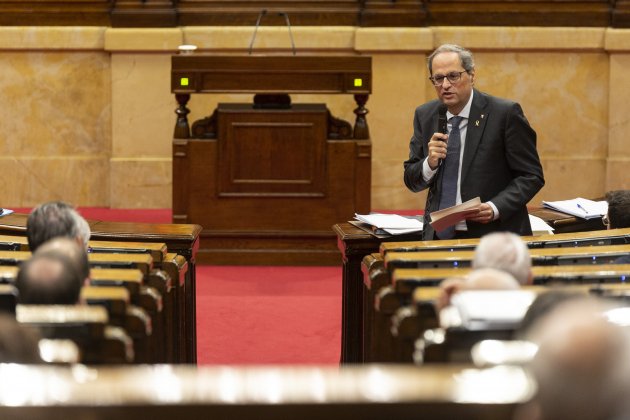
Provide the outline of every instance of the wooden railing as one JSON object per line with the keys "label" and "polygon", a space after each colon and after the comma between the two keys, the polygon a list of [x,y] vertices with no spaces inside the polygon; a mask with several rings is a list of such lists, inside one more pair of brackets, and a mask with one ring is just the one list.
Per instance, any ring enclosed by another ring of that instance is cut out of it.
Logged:
{"label": "wooden railing", "polygon": [[188,0],[79,0],[52,2],[48,0],[20,1],[4,0],[0,2],[0,25],[13,26],[87,25],[122,27],[230,26],[253,26],[262,10],[267,10],[262,24],[279,26],[286,25],[285,14],[289,16],[291,25],[304,26],[418,27],[439,26],[524,26],[630,27],[630,0],[549,0],[545,1],[523,0],[341,0],[334,1],[316,0],[296,2],[285,0],[266,1],[246,0],[237,2]]}

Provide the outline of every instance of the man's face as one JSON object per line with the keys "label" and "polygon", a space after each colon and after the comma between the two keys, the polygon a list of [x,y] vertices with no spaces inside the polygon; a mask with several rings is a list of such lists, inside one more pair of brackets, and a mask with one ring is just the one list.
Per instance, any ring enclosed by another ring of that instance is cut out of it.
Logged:
{"label": "man's face", "polygon": [[[474,70],[469,74],[464,72],[458,81],[452,83],[445,77],[442,84],[435,87],[438,97],[448,108],[451,113],[458,114],[464,107],[467,103],[472,92],[474,81]],[[450,73],[454,72],[458,73],[464,71],[460,61],[459,56],[456,52],[445,52],[437,55],[433,58],[432,67],[432,76],[444,76]]]}

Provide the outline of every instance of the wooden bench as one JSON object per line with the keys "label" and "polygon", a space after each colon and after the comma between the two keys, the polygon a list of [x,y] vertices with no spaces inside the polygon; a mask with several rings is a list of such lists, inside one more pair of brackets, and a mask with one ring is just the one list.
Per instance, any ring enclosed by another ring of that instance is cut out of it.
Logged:
{"label": "wooden bench", "polygon": [[[81,297],[82,301],[89,305],[96,305],[104,307],[107,311],[109,320],[107,324],[122,327],[132,339],[134,343],[134,363],[154,363],[164,356],[158,353],[161,348],[156,348],[157,341],[156,337],[153,333],[153,325],[150,316],[144,308],[131,304],[128,290],[123,287],[101,287],[87,286],[82,288],[81,293]],[[161,341],[165,337],[160,337]]]}
{"label": "wooden bench", "polygon": [[[372,347],[369,331],[373,330],[371,324],[375,322],[374,303],[381,288],[391,283],[393,277],[398,270],[412,267],[421,268],[463,268],[470,267],[474,256],[474,251],[467,250],[463,251],[457,250],[450,251],[443,250],[420,252],[412,251],[406,252],[390,251],[383,254],[371,254],[363,258],[362,269],[364,277],[362,328],[362,347],[366,349]],[[606,264],[612,263],[621,256],[630,255],[630,245],[602,245],[600,246],[565,248],[535,248],[530,250],[533,265],[584,264]],[[441,279],[434,279],[434,281],[441,281]],[[370,352],[366,350],[366,354]]]}
{"label": "wooden bench", "polygon": [[21,324],[36,328],[44,338],[69,339],[75,342],[81,350],[81,362],[89,364],[111,364],[130,363],[134,360],[133,343],[131,339],[122,328],[109,326],[106,308],[99,306],[75,305],[70,306],[62,305],[18,305],[16,309],[16,318]]}
{"label": "wooden bench", "polygon": [[[202,229],[200,225],[190,224],[157,224],[143,223],[111,222],[88,220],[92,232],[91,241],[103,241],[147,243],[162,243],[166,245],[168,251],[182,256],[186,260],[187,266],[185,273],[185,289],[183,295],[185,310],[183,322],[186,326],[184,333],[186,338],[184,342],[185,351],[177,357],[181,362],[190,363],[196,363],[196,305],[195,301],[196,285],[196,256],[199,249],[199,235]],[[13,213],[0,218],[0,235],[24,236],[28,214]]]}
{"label": "wooden bench", "polygon": [[[533,265],[555,265],[578,264],[613,264],[617,258],[630,255],[630,244],[626,245],[608,245],[592,247],[556,248],[538,248],[529,250]],[[474,257],[474,251],[442,251],[420,252],[389,252],[385,254],[383,262],[389,273],[398,268],[441,268],[470,266]]]}
{"label": "wooden bench", "polygon": [[[400,309],[412,302],[412,295],[426,288],[434,288],[445,278],[457,276],[464,276],[470,272],[471,268],[456,268],[442,269],[398,269],[394,271],[391,280],[391,284],[380,289],[375,296],[374,309],[370,324],[366,323],[364,332],[365,354],[366,360],[376,362],[388,362],[402,359],[409,360],[409,351],[401,351],[406,356],[400,357],[401,352],[397,342],[392,342],[390,331],[392,327],[392,317],[397,313],[399,320],[421,314],[428,323],[428,326],[435,325],[435,318],[428,318],[426,314],[431,314],[432,307],[424,307],[415,305],[412,309]],[[532,268],[535,283],[544,286],[560,284],[565,285],[585,284],[594,285],[604,283],[613,287],[615,283],[624,283],[630,276],[630,265],[584,265],[582,266],[538,266]],[[410,350],[408,345],[404,350]]]}
{"label": "wooden bench", "polygon": [[[472,361],[471,351],[474,345],[484,340],[511,340],[517,338],[522,317],[519,312],[525,313],[528,306],[523,306],[509,316],[499,320],[491,317],[484,319],[477,313],[473,322],[469,321],[463,315],[461,324],[448,326],[442,325],[438,328],[427,330],[421,333],[415,343],[414,362],[419,363],[466,363]],[[530,294],[534,296],[549,290],[543,287],[535,286],[516,291],[468,291],[456,297],[470,298],[469,304],[475,307],[490,307],[494,306],[493,300],[505,302],[504,294],[519,295]],[[564,287],[560,290],[576,293],[593,293],[597,295],[607,294],[606,289],[618,293],[622,291],[626,293],[630,292],[629,284],[621,285],[601,285],[594,288],[585,285]],[[627,305],[629,301],[625,300],[619,303]],[[516,299],[525,302],[521,298]],[[519,317],[513,318],[514,314]]]}
{"label": "wooden bench", "polygon": [[[382,298],[384,311],[383,316],[390,320],[388,327],[387,335],[383,330],[377,331],[378,339],[387,341],[391,346],[380,348],[381,353],[375,357],[380,361],[386,361],[411,362],[415,341],[425,330],[438,327],[438,314],[434,304],[441,292],[438,286],[415,287],[410,303],[400,306],[401,301],[395,292],[390,291],[389,296]],[[617,282],[613,283],[608,282],[614,277],[620,278],[630,275],[630,265],[620,267],[615,265],[596,272],[594,267],[588,266],[586,272],[580,272],[580,267],[573,267],[563,272],[552,273],[556,267],[537,267],[546,273],[541,273],[541,277],[555,278],[559,281],[552,284],[525,286],[521,289],[540,293],[551,290],[562,290],[568,292],[589,293],[602,296],[616,296],[622,293],[630,293],[630,284]],[[597,274],[601,274],[603,278],[597,280]]]}
{"label": "wooden bench", "polygon": [[[341,363],[362,363],[362,331],[364,304],[365,300],[363,296],[363,275],[361,269],[362,260],[367,255],[378,252],[380,245],[386,243],[408,241],[403,243],[413,242],[419,239],[418,235],[410,235],[403,237],[378,238],[349,223],[345,222],[333,225],[333,230],[337,235],[338,247],[342,255],[342,328]],[[557,246],[556,238],[566,238],[564,244],[568,245],[573,237],[573,245],[595,244],[601,241],[605,244],[609,244],[616,240],[626,244],[630,237],[630,229],[598,230],[591,234],[587,232],[575,232],[577,229],[592,230],[593,227],[586,229],[584,223],[576,218],[555,212],[545,210],[542,218],[557,228],[556,232],[571,232],[551,235],[547,238],[550,246]],[[600,220],[598,229],[603,229]],[[447,241],[430,241],[434,243]],[[542,241],[539,247],[543,247]]]}
{"label": "wooden bench", "polygon": [[[103,304],[108,310],[112,325],[122,327],[134,339],[135,361],[140,363],[158,362],[162,363],[177,362],[168,358],[166,346],[178,346],[167,333],[163,311],[162,297],[154,288],[144,285],[145,277],[139,269],[130,269],[92,268],[91,273],[91,287],[83,287],[82,292],[82,298],[89,298],[87,304]],[[0,276],[9,283],[13,283],[17,274],[18,267],[13,266],[0,266]],[[124,289],[114,293],[117,288]]]}
{"label": "wooden bench", "polygon": [[[564,233],[551,235],[531,236],[525,236],[521,237],[530,249],[541,248],[572,247],[589,246],[614,245],[630,244],[630,228],[623,229],[617,229]],[[473,250],[479,242],[479,238],[474,238],[470,239],[462,239],[431,241],[414,241],[384,242],[380,244],[379,251],[382,255],[393,251],[400,252],[433,251],[444,250]]]}

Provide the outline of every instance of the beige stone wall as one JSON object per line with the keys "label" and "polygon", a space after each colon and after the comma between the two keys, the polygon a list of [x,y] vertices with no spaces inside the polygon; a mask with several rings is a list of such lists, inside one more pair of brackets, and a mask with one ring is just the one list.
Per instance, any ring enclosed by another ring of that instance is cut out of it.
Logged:
{"label": "beige stone wall", "polygon": [[[161,29],[71,28],[36,28],[0,27],[0,91],[4,104],[0,127],[0,158],[6,173],[18,182],[8,182],[0,195],[4,207],[30,206],[49,199],[64,199],[82,206],[110,206],[116,208],[165,208],[171,204],[171,146],[176,104],[170,89],[170,57],[181,43],[195,43],[201,52],[246,52],[253,29],[245,27],[217,28],[198,27]],[[434,97],[433,87],[427,81],[425,57],[435,46],[445,42],[459,43],[474,50],[477,64],[477,87],[485,92],[519,101],[538,136],[538,148],[544,167],[547,184],[530,204],[539,204],[541,200],[601,196],[607,189],[630,188],[630,180],[623,169],[630,159],[630,143],[624,138],[630,127],[630,31],[601,28],[405,28],[297,27],[292,30],[299,52],[359,53],[373,56],[373,92],[367,104],[373,148],[372,209],[414,209],[423,207],[424,195],[409,193],[402,183],[402,163],[407,157],[414,107]],[[334,115],[353,122],[355,104],[350,95],[294,95],[293,102],[326,102]],[[255,52],[289,52],[289,35],[283,27],[262,27],[254,44]],[[194,95],[190,102],[190,121],[209,115],[219,101],[252,101],[249,95]]]}

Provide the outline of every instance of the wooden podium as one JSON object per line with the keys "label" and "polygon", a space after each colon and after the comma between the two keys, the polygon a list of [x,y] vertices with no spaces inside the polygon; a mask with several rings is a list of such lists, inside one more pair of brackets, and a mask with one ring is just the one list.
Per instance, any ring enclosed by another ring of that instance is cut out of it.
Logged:
{"label": "wooden podium", "polygon": [[[256,56],[230,55],[193,55],[173,55],[171,87],[179,104],[173,144],[173,223],[192,223],[203,225],[198,261],[216,264],[339,264],[341,260],[332,226],[340,220],[350,220],[356,212],[370,212],[371,150],[365,104],[371,91],[371,57],[343,55]],[[253,104],[220,104],[209,116],[189,125],[187,103],[193,93],[255,93]],[[291,93],[326,94],[352,94],[357,104],[355,126],[332,116],[325,104],[291,104]]]}

